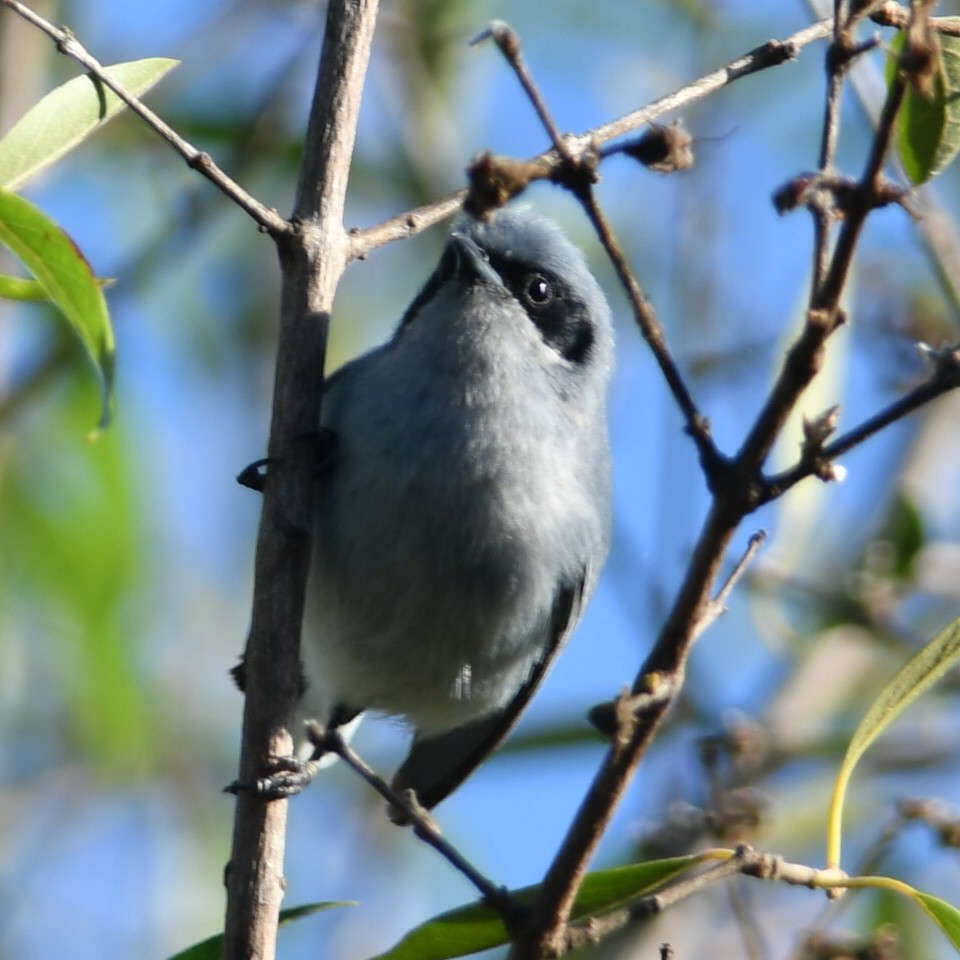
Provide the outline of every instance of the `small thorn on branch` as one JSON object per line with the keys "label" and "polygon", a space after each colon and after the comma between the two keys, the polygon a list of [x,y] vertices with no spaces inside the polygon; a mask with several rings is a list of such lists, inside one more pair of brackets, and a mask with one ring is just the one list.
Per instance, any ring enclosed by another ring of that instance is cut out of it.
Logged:
{"label": "small thorn on branch", "polygon": [[877,33],[863,41],[855,44],[844,42],[830,44],[827,55],[827,66],[830,73],[840,73],[850,68],[854,61],[866,53],[881,45],[882,37]]}
{"label": "small thorn on branch", "polygon": [[840,405],[834,405],[818,416],[811,419],[803,416],[804,452],[817,453],[829,437],[836,432],[839,422]]}
{"label": "small thorn on branch", "polygon": [[826,455],[824,449],[826,442],[836,431],[839,424],[840,405],[836,405],[811,420],[803,416],[802,426],[804,437],[801,448],[801,462],[810,466],[810,474],[825,482],[843,482],[846,477],[846,468],[832,462]]}
{"label": "small thorn on branch", "polygon": [[748,567],[767,539],[767,530],[761,529],[751,535],[746,549],[719,590],[706,607],[703,617],[697,625],[696,632],[700,633],[727,611],[727,604],[733,591],[745,573]]}

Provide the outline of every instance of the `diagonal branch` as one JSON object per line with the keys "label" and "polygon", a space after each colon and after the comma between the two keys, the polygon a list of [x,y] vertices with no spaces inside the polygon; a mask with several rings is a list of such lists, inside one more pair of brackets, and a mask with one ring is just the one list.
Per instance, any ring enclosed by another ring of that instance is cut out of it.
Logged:
{"label": "diagonal branch", "polygon": [[861,444],[879,432],[945,393],[960,387],[960,348],[950,347],[930,352],[935,367],[928,379],[884,409],[830,443],[815,451],[815,455],[803,458],[793,467],[766,480],[763,487],[762,502],[777,498],[806,477],[822,475],[825,468],[838,458]]}
{"label": "diagonal branch", "polygon": [[496,885],[484,875],[450,842],[445,839],[430,813],[420,804],[412,790],[399,793],[367,764],[365,760],[346,742],[337,730],[326,730],[316,723],[308,723],[308,736],[314,745],[337,755],[389,803],[392,811],[399,811],[404,821],[411,825],[416,836],[432,847],[477,888],[486,903],[499,912],[509,930],[518,923],[523,913],[522,907],[511,896],[507,889]]}
{"label": "diagonal branch", "polygon": [[186,160],[187,164],[207,178],[266,231],[278,237],[290,233],[291,225],[274,210],[267,208],[219,168],[209,154],[198,149],[181,136],[138,98],[129,93],[122,85],[108,75],[100,62],[94,58],[68,29],[57,27],[17,0],[0,0],[0,2],[54,40],[58,51],[81,65],[100,83],[109,89],[177,151]]}
{"label": "diagonal branch", "polygon": [[[667,114],[704,98],[738,79],[784,63],[796,57],[800,50],[830,35],[832,28],[832,17],[820,21],[781,40],[771,40],[722,67],[675,91],[643,107],[584,133],[565,136],[563,140],[572,155],[579,155],[635,130]],[[373,250],[399,239],[413,236],[446,218],[458,209],[467,193],[466,189],[398,215],[376,226],[351,231],[351,259],[364,257]],[[556,149],[551,149],[529,160],[530,167],[546,164],[556,167],[561,161]]]}
{"label": "diagonal branch", "polygon": [[[877,206],[889,201],[881,178],[893,136],[894,125],[906,92],[907,80],[902,71],[898,71],[891,84],[861,178],[840,206],[830,211],[830,216],[838,216],[842,210],[843,224],[829,260],[824,252],[827,241],[825,224],[818,218],[815,284],[811,292],[807,321],[800,335],[789,350],[768,398],[736,456],[740,474],[759,471],[794,407],[821,367],[827,340],[845,321],[841,300],[866,219]],[[828,54],[829,75],[826,113],[830,117],[838,96],[834,77],[846,67],[839,66],[836,46]],[[832,158],[828,130],[825,134],[821,157],[829,163]],[[906,63],[910,45],[905,45],[901,62]],[[806,190],[806,196],[815,197],[822,191]]]}

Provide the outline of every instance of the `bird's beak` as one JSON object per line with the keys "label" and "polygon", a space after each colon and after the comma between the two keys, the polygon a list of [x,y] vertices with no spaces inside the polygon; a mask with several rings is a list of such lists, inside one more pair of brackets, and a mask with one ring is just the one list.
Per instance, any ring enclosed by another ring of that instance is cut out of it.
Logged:
{"label": "bird's beak", "polygon": [[505,287],[503,280],[493,267],[486,254],[474,240],[463,234],[455,232],[450,235],[449,245],[455,256],[454,276],[467,280],[476,280],[500,287]]}

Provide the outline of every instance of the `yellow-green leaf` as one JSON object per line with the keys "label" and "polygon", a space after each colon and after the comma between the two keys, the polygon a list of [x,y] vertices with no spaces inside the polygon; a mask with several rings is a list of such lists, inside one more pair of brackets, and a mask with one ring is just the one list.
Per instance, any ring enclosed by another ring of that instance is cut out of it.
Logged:
{"label": "yellow-green leaf", "polygon": [[103,404],[100,426],[104,427],[109,422],[114,372],[114,338],[105,299],[100,285],[88,263],[72,240],[59,225],[33,204],[17,195],[0,189],[0,242],[9,248],[35,277],[49,299],[56,304],[92,358],[100,375],[103,389]]}
{"label": "yellow-green leaf", "polygon": [[[375,960],[446,960],[471,954],[508,943],[509,936],[499,915],[486,903],[476,902],[437,916],[411,931],[389,951],[378,956]],[[707,856],[697,855],[646,862],[587,874],[577,898],[572,915],[574,920],[580,920],[615,908],[653,891],[665,882],[703,863]],[[539,889],[537,885],[511,892],[516,902],[521,905],[531,903]]]}
{"label": "yellow-green leaf", "polygon": [[[0,141],[0,187],[10,190],[16,189],[33,176],[60,158],[124,108],[124,103],[111,91],[87,74],[65,83],[44,97],[21,118]],[[106,68],[105,72],[131,94],[140,97],[180,61],[164,58],[151,58],[119,64]]]}
{"label": "yellow-green leaf", "polygon": [[952,623],[916,654],[895,674],[872,705],[856,730],[849,744],[837,778],[831,803],[827,842],[828,865],[835,868],[840,865],[841,832],[843,805],[847,786],[856,764],[878,736],[918,698],[960,661],[960,618]]}
{"label": "yellow-green leaf", "polygon": [[[944,169],[960,151],[960,37],[939,33],[940,54],[937,60],[930,95],[922,93],[913,86],[908,89],[897,122],[897,147],[907,176],[915,186],[930,179]],[[902,32],[893,39],[888,65],[888,83],[896,75],[898,62],[906,37]],[[945,18],[956,25],[960,23],[960,18]]]}
{"label": "yellow-green leaf", "polygon": [[951,904],[935,896],[918,891],[914,891],[912,895],[915,900],[935,922],[957,951],[960,952],[960,910]]}

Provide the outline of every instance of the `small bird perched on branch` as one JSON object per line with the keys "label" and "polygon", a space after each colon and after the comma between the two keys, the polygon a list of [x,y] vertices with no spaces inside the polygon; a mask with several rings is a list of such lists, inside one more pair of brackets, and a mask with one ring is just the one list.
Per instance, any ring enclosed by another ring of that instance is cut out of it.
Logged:
{"label": "small bird perched on branch", "polygon": [[609,306],[580,253],[551,222],[523,207],[501,210],[486,221],[459,219],[433,274],[409,307],[391,341],[344,366],[326,382],[321,424],[337,436],[330,463],[318,482],[315,549],[308,591],[301,715],[344,730],[367,710],[402,717],[414,728],[413,747],[393,781],[397,789],[414,789],[421,804],[431,808],[457,787],[512,729],[582,615],[609,550],[611,511],[607,394],[613,361],[613,332]]}

